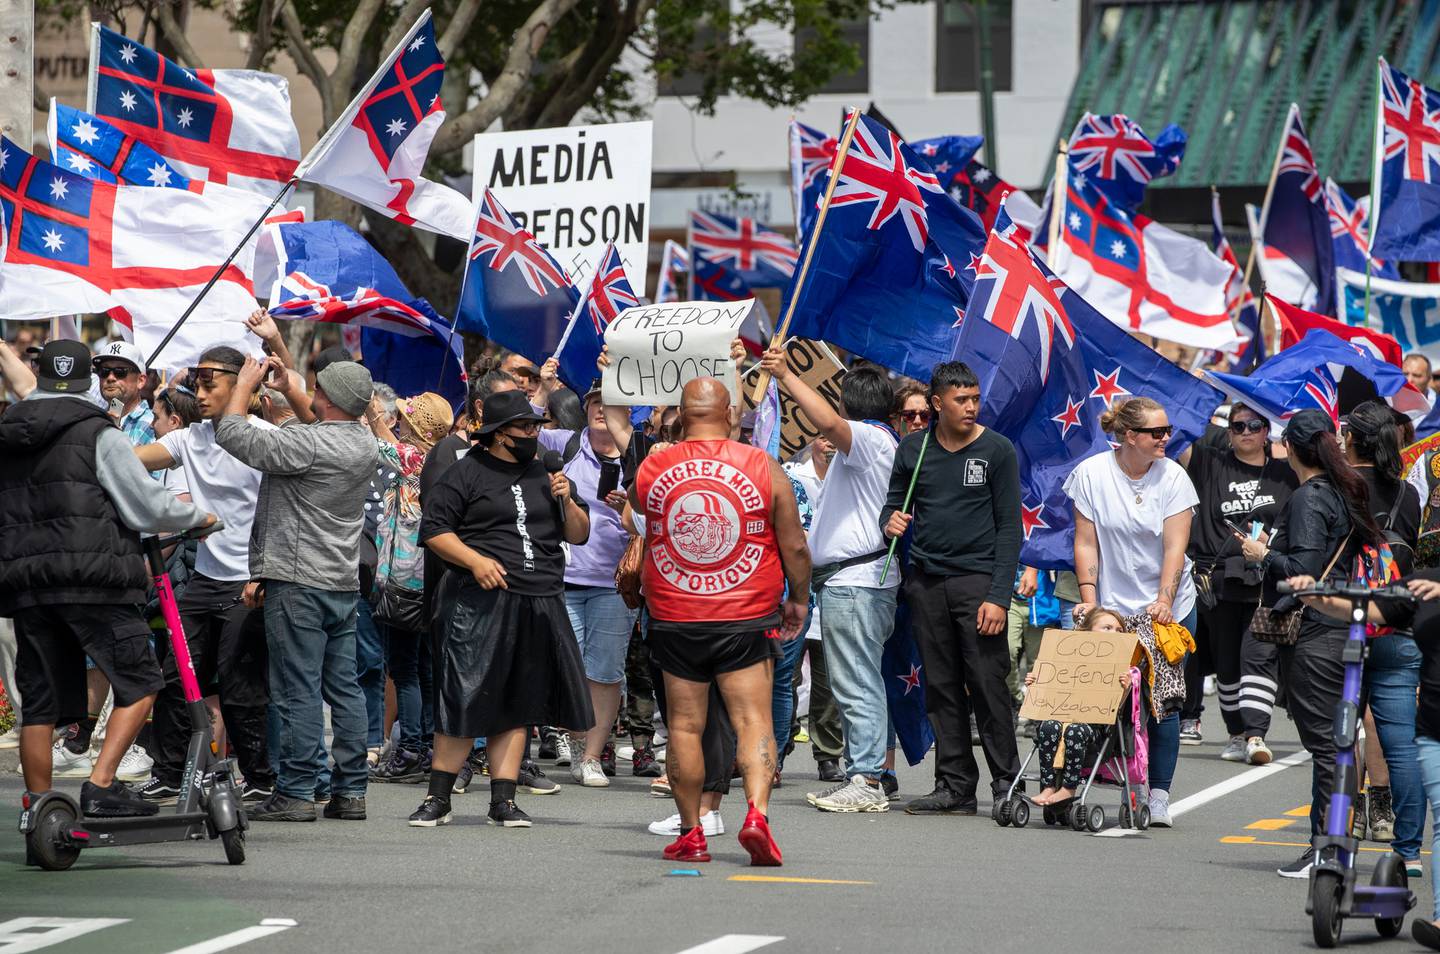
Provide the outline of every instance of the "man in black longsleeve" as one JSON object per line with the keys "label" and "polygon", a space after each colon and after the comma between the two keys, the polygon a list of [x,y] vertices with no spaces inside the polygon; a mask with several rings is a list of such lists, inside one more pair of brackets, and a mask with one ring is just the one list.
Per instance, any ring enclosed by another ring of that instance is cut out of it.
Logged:
{"label": "man in black longsleeve", "polygon": [[[888,538],[902,536],[913,521],[914,531],[903,594],[911,609],[926,680],[926,708],[936,736],[936,785],[933,793],[908,803],[906,814],[976,814],[979,773],[969,734],[969,711],[973,704],[994,793],[1004,793],[1019,770],[1010,695],[1005,682],[1011,664],[1006,637],[1006,621],[1021,545],[1020,494],[1017,455],[1009,439],[977,423],[981,403],[979,381],[971,369],[961,362],[946,362],[934,368],[928,397],[937,418],[921,461],[923,431],[910,434],[899,445],[880,522]],[[919,469],[909,514],[904,511],[905,497],[918,464]]]}

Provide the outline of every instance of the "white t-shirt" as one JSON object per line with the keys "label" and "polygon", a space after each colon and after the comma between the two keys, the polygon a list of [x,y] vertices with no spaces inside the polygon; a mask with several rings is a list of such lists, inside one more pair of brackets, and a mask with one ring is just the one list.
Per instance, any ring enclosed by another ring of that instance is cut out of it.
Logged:
{"label": "white t-shirt", "polygon": [[[841,562],[847,559],[886,549],[888,545],[878,521],[887,493],[897,442],[890,432],[878,425],[850,420],[851,446],[849,454],[837,450],[824,477],[822,493],[810,528],[809,541],[815,566]],[[870,562],[845,568],[829,579],[827,585],[879,588],[884,559],[883,554]],[[892,569],[884,588],[898,587],[900,574]]]}
{"label": "white t-shirt", "polygon": [[[262,476],[260,472],[242,463],[216,444],[213,422],[207,420],[169,433],[159,439],[176,463],[185,470],[193,503],[203,510],[216,514],[225,524],[224,529],[203,539],[199,545],[195,570],[203,576],[222,581],[248,580],[250,535]],[[248,424],[264,429],[273,429],[273,425],[251,415]]]}
{"label": "white t-shirt", "polygon": [[[1185,469],[1169,458],[1155,462],[1140,481],[1133,481],[1121,471],[1115,453],[1105,452],[1082,461],[1067,478],[1063,488],[1078,512],[1094,523],[1099,546],[1098,602],[1128,615],[1140,612],[1157,599],[1161,586],[1164,520],[1198,505],[1198,496]],[[1177,622],[1186,618],[1195,604],[1191,560],[1185,557],[1180,587],[1171,608]]]}
{"label": "white t-shirt", "polygon": [[161,474],[160,481],[168,492],[177,497],[181,497],[190,493],[188,478],[182,465],[166,470]]}

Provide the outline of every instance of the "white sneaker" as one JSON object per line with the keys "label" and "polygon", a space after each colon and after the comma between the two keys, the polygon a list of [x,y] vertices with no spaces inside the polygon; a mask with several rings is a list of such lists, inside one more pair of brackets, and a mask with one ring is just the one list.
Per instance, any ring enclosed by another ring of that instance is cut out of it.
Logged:
{"label": "white sneaker", "polygon": [[[675,813],[665,819],[649,824],[648,829],[652,834],[670,837],[678,837],[680,833],[681,819],[679,814]],[[699,819],[705,837],[713,837],[724,834],[725,830],[722,817],[718,812],[710,811],[702,814]]]}
{"label": "white sneaker", "polygon": [[881,812],[889,811],[889,800],[880,784],[871,784],[863,775],[857,774],[852,776],[848,784],[831,793],[819,796],[813,801],[814,806],[821,811],[842,813]]}
{"label": "white sneaker", "polygon": [[[559,733],[555,740],[556,754],[554,762],[557,767],[571,766],[575,759],[569,734]],[[572,775],[575,774],[572,767]],[[578,775],[575,780],[579,781]]]}
{"label": "white sneaker", "polygon": [[599,759],[581,759],[572,769],[572,775],[578,783],[585,787],[609,787],[611,783],[609,779],[605,774]]}
{"label": "white sneaker", "polygon": [[1267,765],[1273,760],[1273,754],[1263,738],[1256,736],[1249,739],[1246,744],[1246,760],[1253,765]]}
{"label": "white sneaker", "polygon": [[53,777],[70,778],[88,778],[93,771],[93,761],[88,751],[77,755],[73,753],[61,742],[56,742],[52,750],[52,773]]}
{"label": "white sneaker", "polygon": [[1168,791],[1160,790],[1151,790],[1148,802],[1151,818],[1151,827],[1173,828],[1173,822],[1170,813],[1169,796]]}
{"label": "white sneaker", "polygon": [[1247,760],[1247,745],[1243,736],[1232,736],[1220,754],[1220,759],[1233,762],[1243,762]]}
{"label": "white sneaker", "polygon": [[616,747],[615,753],[617,761],[627,761],[632,760],[635,754],[635,750],[633,746],[623,744]]}
{"label": "white sneaker", "polygon": [[0,750],[8,750],[18,748],[20,743],[20,728],[18,724],[4,734],[0,734]]}
{"label": "white sneaker", "polygon": [[149,779],[154,762],[143,747],[132,744],[122,757],[116,772],[116,777],[123,781],[130,782],[142,782]]}
{"label": "white sneaker", "polygon": [[1218,688],[1218,681],[1216,675],[1208,675],[1204,677],[1203,686],[1203,694],[1207,696],[1213,696],[1217,694]]}

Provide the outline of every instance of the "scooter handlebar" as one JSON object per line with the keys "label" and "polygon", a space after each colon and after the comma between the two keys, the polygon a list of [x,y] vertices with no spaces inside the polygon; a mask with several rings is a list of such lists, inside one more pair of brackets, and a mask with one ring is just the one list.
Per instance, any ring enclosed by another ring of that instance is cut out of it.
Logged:
{"label": "scooter handlebar", "polygon": [[1373,589],[1362,585],[1319,585],[1303,590],[1294,590],[1287,581],[1282,581],[1277,584],[1277,592],[1282,595],[1333,597],[1338,597],[1355,601],[1368,601],[1378,596],[1390,599],[1414,601],[1415,596],[1405,585],[1395,584]]}

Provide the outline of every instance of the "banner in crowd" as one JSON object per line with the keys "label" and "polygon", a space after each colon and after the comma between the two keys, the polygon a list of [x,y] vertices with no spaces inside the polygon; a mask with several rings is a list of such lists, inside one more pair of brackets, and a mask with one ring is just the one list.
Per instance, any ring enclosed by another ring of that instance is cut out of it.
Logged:
{"label": "banner in crowd", "polygon": [[609,323],[605,336],[610,362],[602,376],[603,402],[614,405],[675,405],[680,403],[681,388],[697,377],[715,377],[725,383],[733,397],[736,393],[736,369],[730,355],[730,345],[754,303],[754,298],[739,302],[683,302],[637,306],[624,310]]}
{"label": "banner in crowd", "polygon": [[1366,311],[1366,279],[1364,273],[1339,268],[1338,272],[1342,301],[1342,316],[1350,325],[1364,325],[1382,332],[1396,339],[1404,353],[1417,352],[1424,354],[1434,362],[1440,363],[1440,284],[1411,282],[1371,277],[1368,317]]}
{"label": "banner in crowd", "polygon": [[635,288],[644,289],[648,264],[652,147],[652,122],[635,122],[478,134],[474,141],[474,194],[478,197],[487,189],[500,195],[513,216],[565,268],[573,283],[581,286],[608,241],[615,244]]}
{"label": "banner in crowd", "polygon": [[1134,662],[1140,648],[1135,634],[1046,629],[1034,666],[1035,682],[1027,690],[1020,714],[1023,719],[1108,724],[1114,721],[1124,697],[1123,678]]}
{"label": "banner in crowd", "polygon": [[[837,413],[844,415],[839,385],[847,370],[824,342],[791,337],[784,343],[787,365],[808,386],[826,399]],[[795,404],[788,390],[783,385],[779,388],[781,420],[778,459],[784,463],[819,436],[819,429]],[[742,380],[742,394],[745,411],[755,410],[754,387],[761,373],[758,365],[751,368]]]}

